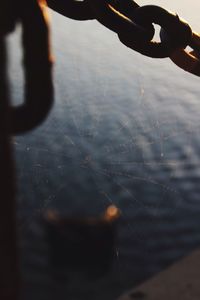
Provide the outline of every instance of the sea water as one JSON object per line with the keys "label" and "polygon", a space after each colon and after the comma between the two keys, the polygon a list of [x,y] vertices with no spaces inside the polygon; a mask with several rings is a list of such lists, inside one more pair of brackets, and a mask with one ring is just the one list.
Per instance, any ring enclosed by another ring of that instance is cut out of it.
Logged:
{"label": "sea water", "polygon": [[[44,123],[30,133],[13,139],[16,160],[18,195],[18,225],[22,280],[23,284],[22,299],[88,299],[114,299],[127,289],[148,278],[200,245],[199,220],[200,208],[199,196],[200,192],[200,140],[199,136],[200,124],[200,79],[176,67],[169,59],[153,59],[140,55],[121,44],[115,34],[95,21],[80,22],[68,19],[51,12],[51,32],[52,46],[55,59],[54,67],[55,101],[54,107]],[[100,214],[109,204],[114,204],[120,208],[121,216],[115,248],[115,254],[113,266],[109,274],[100,279],[87,279],[74,275],[59,281],[52,277],[48,259],[49,246],[46,241],[45,228],[41,221],[44,213],[49,207],[69,216],[84,216]],[[12,82],[11,90],[14,104],[23,102],[23,73],[21,67],[20,27],[15,34],[9,38],[10,48],[10,67],[9,71]],[[195,1],[171,1],[140,1],[140,5],[157,4],[176,12],[190,23],[196,31],[200,31],[199,14],[200,4]]]}

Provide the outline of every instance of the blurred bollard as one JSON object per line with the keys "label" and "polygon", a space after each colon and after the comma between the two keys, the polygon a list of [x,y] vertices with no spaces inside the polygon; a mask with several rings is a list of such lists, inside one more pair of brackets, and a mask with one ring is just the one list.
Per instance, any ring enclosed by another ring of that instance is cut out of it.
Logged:
{"label": "blurred bollard", "polygon": [[93,217],[83,218],[69,218],[60,216],[59,214],[51,210],[47,211],[45,218],[50,257],[53,269],[55,267],[66,272],[75,271],[85,272],[89,275],[96,276],[101,276],[108,272],[111,266],[114,255],[116,231],[116,227],[120,214],[119,209],[113,205],[110,205],[102,216],[94,218]]}

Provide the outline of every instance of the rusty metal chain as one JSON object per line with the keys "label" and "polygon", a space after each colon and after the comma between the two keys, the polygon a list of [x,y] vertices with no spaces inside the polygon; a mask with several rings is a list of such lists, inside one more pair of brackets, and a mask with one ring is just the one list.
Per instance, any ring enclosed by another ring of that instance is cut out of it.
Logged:
{"label": "rusty metal chain", "polygon": [[43,1],[29,0],[16,0],[18,1],[7,0],[0,4],[1,11],[0,26],[0,39],[4,45],[6,42],[6,37],[9,33],[13,32],[17,23],[22,24],[22,44],[24,52],[23,58],[25,85],[24,97],[25,99],[23,104],[16,107],[9,105],[8,113],[9,121],[9,130],[11,134],[18,134],[23,133],[32,129],[39,125],[46,117],[52,105],[53,99],[53,88],[51,72],[52,61],[50,56],[48,32],[48,28],[45,16]]}
{"label": "rusty metal chain", "polygon": [[[78,20],[88,20],[95,19],[108,28],[118,34],[118,36],[121,42],[128,47],[144,55],[155,58],[162,58],[169,57],[177,65],[181,68],[195,75],[200,76],[200,35],[192,31],[192,30],[188,23],[175,14],[158,6],[153,5],[139,6],[134,0],[85,0],[81,1],[71,0],[47,0],[49,7],[61,14],[67,17]],[[157,24],[160,25],[161,29],[160,33],[161,41],[157,42],[153,40],[155,29],[153,24]],[[184,49],[189,45],[193,50],[189,52]]]}
{"label": "rusty metal chain", "polygon": [[[150,57],[159,58],[170,57],[173,62],[181,68],[195,75],[200,76],[200,36],[192,30],[188,23],[181,19],[177,15],[166,10],[158,6],[153,5],[139,6],[134,0],[85,0],[81,1],[73,0],[46,0],[48,6],[67,17],[78,20],[90,20],[95,19],[108,28],[116,33],[123,44],[130,48]],[[46,117],[51,107],[53,100],[53,87],[51,73],[51,67],[52,63],[50,55],[48,33],[48,26],[45,18],[44,5],[45,0],[9,0],[0,2],[0,35],[1,45],[5,44],[6,37],[9,33],[13,32],[17,23],[22,24],[22,43],[24,51],[24,64],[25,80],[24,103],[16,107],[9,105],[10,134],[17,134],[25,132],[39,125]],[[155,29],[153,24],[157,24],[161,26],[160,35],[161,42],[153,41]],[[189,52],[185,50],[188,45],[193,50]]]}

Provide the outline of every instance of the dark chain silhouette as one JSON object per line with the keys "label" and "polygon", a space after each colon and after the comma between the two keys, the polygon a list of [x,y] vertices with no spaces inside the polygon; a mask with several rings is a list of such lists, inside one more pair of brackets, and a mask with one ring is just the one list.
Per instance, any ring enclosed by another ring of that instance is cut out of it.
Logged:
{"label": "dark chain silhouette", "polygon": [[38,2],[34,0],[22,0],[14,1],[8,0],[8,2],[1,4],[0,39],[4,42],[6,35],[14,31],[16,23],[21,23],[22,27],[23,66],[24,66],[25,83],[24,90],[24,103],[17,107],[9,106],[9,132],[12,134],[16,134],[23,133],[32,129],[39,125],[46,117],[53,103],[53,88],[51,72],[52,61],[49,47],[48,26],[44,16],[42,5],[38,5]]}
{"label": "dark chain silhouette", "polygon": [[[190,26],[176,14],[168,11],[158,6],[153,5],[139,6],[134,0],[86,0],[82,1],[70,0],[46,0],[49,7],[61,14],[67,17],[77,20],[86,20],[97,19],[100,23],[116,33],[123,44],[132,49],[139,52],[144,55],[155,58],[161,58],[170,57],[173,62],[181,68],[195,75],[200,76],[200,62],[199,58],[200,48],[200,36],[195,32],[193,32]],[[160,36],[161,38],[161,42],[157,42],[153,41],[153,37],[155,31],[153,23],[157,24],[161,26]],[[193,49],[190,53],[184,49],[189,46]]]}

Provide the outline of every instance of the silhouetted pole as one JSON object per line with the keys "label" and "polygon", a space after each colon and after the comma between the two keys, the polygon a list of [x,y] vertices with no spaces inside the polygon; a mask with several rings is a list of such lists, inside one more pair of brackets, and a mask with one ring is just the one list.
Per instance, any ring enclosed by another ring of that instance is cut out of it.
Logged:
{"label": "silhouetted pole", "polygon": [[7,83],[6,64],[6,46],[2,37],[0,37],[0,299],[5,300],[18,300],[18,272],[17,257],[16,234],[16,221],[15,185],[14,170],[11,147],[9,132],[9,116],[8,111],[9,99]]}

